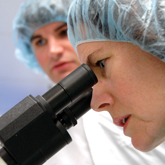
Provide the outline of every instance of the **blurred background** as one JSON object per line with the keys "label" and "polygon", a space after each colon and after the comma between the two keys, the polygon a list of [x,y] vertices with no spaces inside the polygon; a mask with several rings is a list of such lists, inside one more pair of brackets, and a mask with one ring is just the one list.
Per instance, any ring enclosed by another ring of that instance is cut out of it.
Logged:
{"label": "blurred background", "polygon": [[49,80],[45,78],[41,75],[37,75],[32,71],[21,63],[20,61],[15,58],[14,53],[15,48],[13,43],[12,36],[12,22],[15,16],[20,5],[23,1],[24,0],[13,0],[15,1],[7,0],[0,0],[0,115],[2,115],[11,108],[27,96],[31,94],[35,97],[38,95],[43,95],[49,88],[52,84]]}

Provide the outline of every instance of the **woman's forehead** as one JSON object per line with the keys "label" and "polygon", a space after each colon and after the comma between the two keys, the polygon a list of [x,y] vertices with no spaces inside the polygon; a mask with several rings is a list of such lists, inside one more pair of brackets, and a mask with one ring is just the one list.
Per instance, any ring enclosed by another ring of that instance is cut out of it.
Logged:
{"label": "woman's forehead", "polygon": [[105,51],[110,48],[113,49],[115,49],[116,45],[120,45],[119,46],[124,44],[129,42],[122,42],[118,41],[120,42],[112,41],[95,41],[93,42],[85,42],[81,44],[78,45],[77,48],[78,55],[82,55],[80,56],[87,54],[85,55],[89,55],[99,50],[99,52],[102,51],[102,52]]}

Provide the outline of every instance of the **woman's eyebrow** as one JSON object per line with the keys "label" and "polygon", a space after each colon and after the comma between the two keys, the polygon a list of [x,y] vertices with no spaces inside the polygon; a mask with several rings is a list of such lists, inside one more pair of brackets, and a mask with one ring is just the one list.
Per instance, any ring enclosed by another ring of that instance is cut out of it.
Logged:
{"label": "woman's eyebrow", "polygon": [[100,48],[90,54],[88,55],[86,63],[88,66],[93,66],[92,61],[91,63],[91,59],[94,54],[99,52],[102,48]]}
{"label": "woman's eyebrow", "polygon": [[[55,32],[68,25],[66,23],[62,23],[62,25],[61,25],[54,30]],[[31,43],[34,39],[39,38],[42,36],[40,35],[35,35],[31,37],[30,41]]]}
{"label": "woman's eyebrow", "polygon": [[42,37],[39,35],[35,35],[31,37],[30,41],[31,43],[34,39]]}
{"label": "woman's eyebrow", "polygon": [[66,26],[68,25],[65,23],[63,23],[63,24],[55,29],[55,31],[57,31]]}

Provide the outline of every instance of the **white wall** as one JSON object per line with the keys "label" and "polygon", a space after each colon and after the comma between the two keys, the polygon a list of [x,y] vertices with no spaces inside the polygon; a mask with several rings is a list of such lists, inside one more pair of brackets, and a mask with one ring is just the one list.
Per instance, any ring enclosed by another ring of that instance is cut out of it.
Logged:
{"label": "white wall", "polygon": [[32,94],[35,98],[35,96],[44,94],[48,89],[49,84],[50,86],[50,81],[46,79],[41,75],[37,75],[27,68],[19,61],[15,58],[14,53],[14,47],[12,37],[12,21],[15,16],[20,4],[24,1],[22,0],[13,0],[15,1],[9,0],[0,0],[0,116],[19,102],[24,98],[30,94]]}

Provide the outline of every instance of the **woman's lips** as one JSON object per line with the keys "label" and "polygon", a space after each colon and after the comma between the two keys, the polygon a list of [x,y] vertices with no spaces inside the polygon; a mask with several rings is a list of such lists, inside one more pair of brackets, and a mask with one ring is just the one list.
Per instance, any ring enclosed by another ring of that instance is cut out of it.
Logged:
{"label": "woman's lips", "polygon": [[62,63],[55,64],[53,67],[53,69],[57,70],[55,71],[60,71],[66,69],[68,67],[70,67],[68,66],[72,63],[70,62],[60,62]]}
{"label": "woman's lips", "polygon": [[132,115],[127,115],[125,116],[119,117],[114,119],[113,122],[115,125],[122,127],[124,127],[124,133],[125,131],[127,126],[130,118],[131,116]]}

